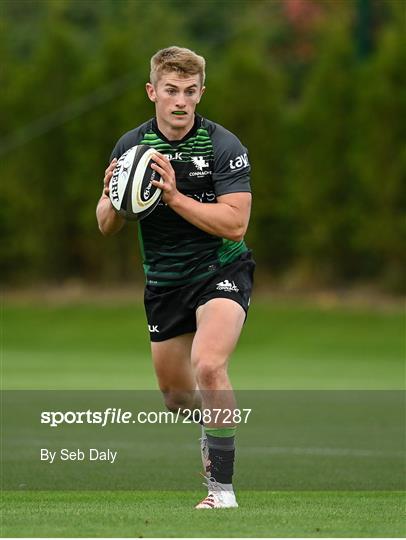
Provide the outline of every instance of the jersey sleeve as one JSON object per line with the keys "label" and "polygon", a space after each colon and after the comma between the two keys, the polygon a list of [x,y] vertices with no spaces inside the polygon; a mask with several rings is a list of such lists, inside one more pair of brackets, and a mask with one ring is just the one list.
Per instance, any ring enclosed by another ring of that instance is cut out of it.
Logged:
{"label": "jersey sleeve", "polygon": [[216,196],[240,192],[251,192],[250,181],[250,173],[251,171],[248,154],[248,150],[242,144],[236,136],[221,126],[218,125],[212,136],[214,156],[213,184]]}
{"label": "jersey sleeve", "polygon": [[116,143],[116,144],[110,155],[109,163],[111,163],[114,158],[115,158],[118,160],[120,156],[125,152],[121,149],[123,149],[123,145],[121,139]]}
{"label": "jersey sleeve", "polygon": [[111,153],[110,158],[110,163],[115,158],[118,160],[124,153],[132,147],[140,143],[146,131],[148,125],[150,121],[149,121],[136,128],[124,134],[117,142]]}
{"label": "jersey sleeve", "polygon": [[117,142],[111,153],[109,161],[111,163],[114,158],[115,158],[118,160],[120,156],[124,153],[123,149],[124,147],[123,140],[122,142],[123,137],[117,141]]}

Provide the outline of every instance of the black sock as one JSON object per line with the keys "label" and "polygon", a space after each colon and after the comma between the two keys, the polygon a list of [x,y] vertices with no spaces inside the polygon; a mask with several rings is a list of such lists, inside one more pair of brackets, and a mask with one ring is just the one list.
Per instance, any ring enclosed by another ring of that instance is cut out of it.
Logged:
{"label": "black sock", "polygon": [[[234,466],[235,450],[234,446],[235,438],[234,436],[222,437],[215,436],[206,432],[208,440],[210,465],[210,476],[212,477],[218,482],[226,484],[231,484],[234,470]],[[212,434],[216,430],[210,430]]]}
{"label": "black sock", "polygon": [[232,484],[232,478],[234,470],[234,466],[235,450],[220,450],[216,448],[209,448],[210,470],[210,475],[218,482],[226,484]]}

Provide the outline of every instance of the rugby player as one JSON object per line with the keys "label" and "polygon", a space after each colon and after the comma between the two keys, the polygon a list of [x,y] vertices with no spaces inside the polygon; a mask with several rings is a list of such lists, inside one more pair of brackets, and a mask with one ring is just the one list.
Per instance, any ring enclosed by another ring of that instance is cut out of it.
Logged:
{"label": "rugby player", "polygon": [[[195,110],[205,90],[205,59],[188,49],[173,46],[159,51],[151,59],[150,81],[146,85],[147,96],[155,105],[155,117],[123,135],[114,147],[105,174],[103,192],[96,211],[99,228],[104,235],[116,234],[123,226],[125,221],[112,207],[109,197],[109,184],[118,158],[132,146],[142,144],[150,145],[159,151],[154,157],[153,167],[163,178],[163,197],[156,209],[139,224],[139,238],[146,276],[145,307],[151,343],[152,357],[160,389],[169,410],[236,409],[236,403],[227,371],[230,356],[238,341],[249,305],[255,264],[244,240],[251,209],[250,170],[247,150],[236,136],[220,125],[198,115]],[[208,496],[195,507],[202,509],[238,507],[231,481],[234,465],[236,427],[221,414],[218,419],[206,416],[201,443],[202,459],[207,478]]]}

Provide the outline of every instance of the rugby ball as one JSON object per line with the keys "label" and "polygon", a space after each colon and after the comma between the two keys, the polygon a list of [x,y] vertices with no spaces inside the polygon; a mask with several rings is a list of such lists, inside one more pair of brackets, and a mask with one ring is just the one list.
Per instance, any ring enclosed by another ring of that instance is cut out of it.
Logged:
{"label": "rugby ball", "polygon": [[159,174],[150,167],[153,162],[151,158],[158,151],[147,145],[137,145],[129,149],[119,158],[110,182],[110,200],[115,210],[126,219],[137,221],[143,219],[153,211],[159,203],[162,195],[162,190],[152,184],[153,179],[163,183]]}

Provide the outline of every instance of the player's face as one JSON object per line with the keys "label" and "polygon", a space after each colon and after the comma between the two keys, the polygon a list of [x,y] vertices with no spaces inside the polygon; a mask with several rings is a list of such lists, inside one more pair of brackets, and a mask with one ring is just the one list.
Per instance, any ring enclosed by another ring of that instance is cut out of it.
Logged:
{"label": "player's face", "polygon": [[149,99],[155,103],[158,126],[164,134],[170,137],[181,138],[190,130],[194,122],[194,115],[196,107],[200,100],[205,88],[201,86],[200,75],[182,77],[177,72],[162,74],[158,81],[155,85],[148,83],[146,87]]}

